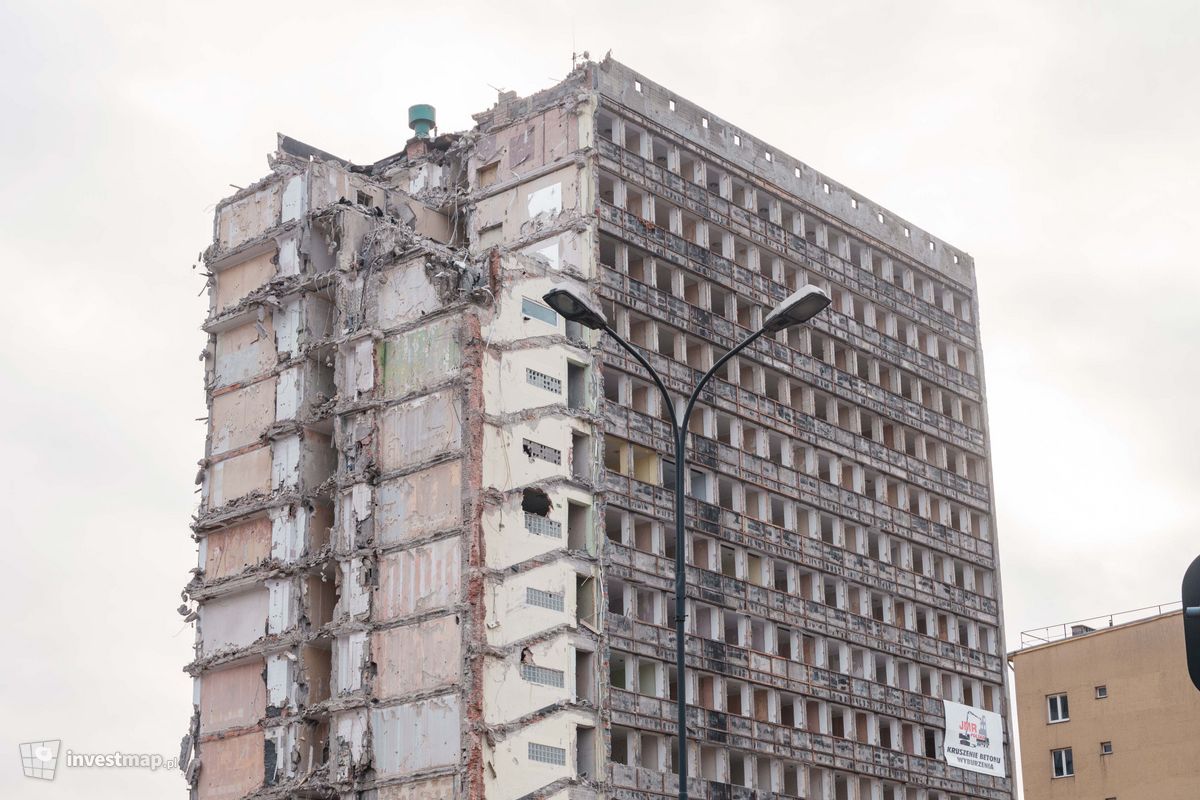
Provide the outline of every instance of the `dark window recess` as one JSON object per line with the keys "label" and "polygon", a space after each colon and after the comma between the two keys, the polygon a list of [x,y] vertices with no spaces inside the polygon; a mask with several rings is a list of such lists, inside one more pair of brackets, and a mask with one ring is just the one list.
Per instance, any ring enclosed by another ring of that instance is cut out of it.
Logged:
{"label": "dark window recess", "polygon": [[574,431],[572,435],[572,476],[577,479],[585,481],[592,481],[592,464],[591,437]]}
{"label": "dark window recess", "polygon": [[584,366],[568,363],[567,388],[567,399],[568,407],[574,409],[582,409],[586,407],[586,387],[585,380],[586,374]]}
{"label": "dark window recess", "polygon": [[264,740],[264,783],[267,785],[274,785],[277,781],[277,761],[276,744],[273,739],[268,738]]}
{"label": "dark window recess", "polygon": [[568,502],[568,549],[587,550],[590,531],[590,507]]}
{"label": "dark window recess", "polygon": [[567,339],[574,343],[581,344],[585,344],[584,328],[581,323],[574,321],[567,321],[565,327],[565,332]]}

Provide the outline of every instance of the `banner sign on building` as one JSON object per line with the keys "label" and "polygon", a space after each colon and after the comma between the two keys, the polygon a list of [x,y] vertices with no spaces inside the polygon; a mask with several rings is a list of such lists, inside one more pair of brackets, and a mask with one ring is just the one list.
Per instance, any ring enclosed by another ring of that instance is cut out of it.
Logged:
{"label": "banner sign on building", "polygon": [[981,709],[949,701],[943,701],[946,722],[943,743],[944,758],[949,765],[970,771],[1002,778],[1006,777],[1003,742],[1002,720],[999,714]]}

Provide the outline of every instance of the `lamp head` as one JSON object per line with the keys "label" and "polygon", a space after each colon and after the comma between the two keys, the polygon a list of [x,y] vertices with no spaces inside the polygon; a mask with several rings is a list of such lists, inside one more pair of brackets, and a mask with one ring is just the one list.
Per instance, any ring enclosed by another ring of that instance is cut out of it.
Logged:
{"label": "lamp head", "polygon": [[607,327],[607,321],[603,312],[575,288],[567,284],[558,284],[543,296],[544,302],[564,318],[569,321],[577,322],[590,329],[601,330]]}
{"label": "lamp head", "polygon": [[786,298],[764,319],[763,330],[767,333],[773,333],[807,322],[831,304],[831,299],[825,291],[814,285],[808,284]]}

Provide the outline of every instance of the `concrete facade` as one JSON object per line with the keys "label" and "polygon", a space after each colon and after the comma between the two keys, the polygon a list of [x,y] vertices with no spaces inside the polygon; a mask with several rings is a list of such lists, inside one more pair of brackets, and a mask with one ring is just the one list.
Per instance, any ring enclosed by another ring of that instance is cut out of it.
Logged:
{"label": "concrete facade", "polygon": [[[675,698],[684,690],[691,704],[688,757],[693,797],[835,800],[1007,800],[1012,782],[950,768],[940,757],[943,697],[1006,714],[1000,607],[973,265],[969,256],[613,61],[581,64],[559,86],[523,99],[506,92],[470,132],[410,140],[402,153],[362,167],[282,136],[268,176],[218,205],[208,263],[211,307],[205,356],[210,438],[201,468],[202,502],[193,524],[200,560],[186,592],[198,618],[194,717],[182,757],[193,797],[466,798],[643,798],[676,793]],[[677,396],[793,289],[816,282],[835,303],[813,326],[761,340],[719,374],[693,416],[688,487],[689,680],[681,688],[673,666],[670,430],[647,377],[613,342],[560,319],[540,298],[563,280],[591,294],[620,333],[642,349]]]}
{"label": "concrete facade", "polygon": [[1064,800],[1144,798],[1159,800],[1191,800],[1200,795],[1200,693],[1191,683],[1187,672],[1181,611],[1106,628],[1080,630],[1073,636],[1014,652],[1009,657],[1014,669],[1025,800]]}

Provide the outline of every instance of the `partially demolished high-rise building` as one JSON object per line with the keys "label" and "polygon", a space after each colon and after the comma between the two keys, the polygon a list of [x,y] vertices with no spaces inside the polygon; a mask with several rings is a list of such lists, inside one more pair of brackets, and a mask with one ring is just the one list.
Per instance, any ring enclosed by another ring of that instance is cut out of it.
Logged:
{"label": "partially demolished high-rise building", "polygon": [[[211,301],[204,358],[209,419],[201,504],[193,525],[200,561],[185,592],[196,605],[195,712],[182,754],[191,795],[199,800],[238,798],[656,798],[676,795],[676,697],[687,693],[690,794],[697,798],[808,798],[812,800],[963,800],[1012,798],[1010,779],[946,763],[943,699],[1008,716],[985,411],[972,258],[809,167],[613,61],[580,64],[559,86],[523,99],[508,92],[464,134],[426,134],[427,118],[400,154],[361,166],[282,136],[266,177],[219,204],[207,263]],[[679,395],[783,297],[807,282],[824,287],[834,304],[810,325],[763,338],[719,373],[691,419],[687,476],[687,672],[682,686],[674,669],[671,429],[649,377],[610,338],[565,322],[540,298],[561,281],[587,292]]]}

